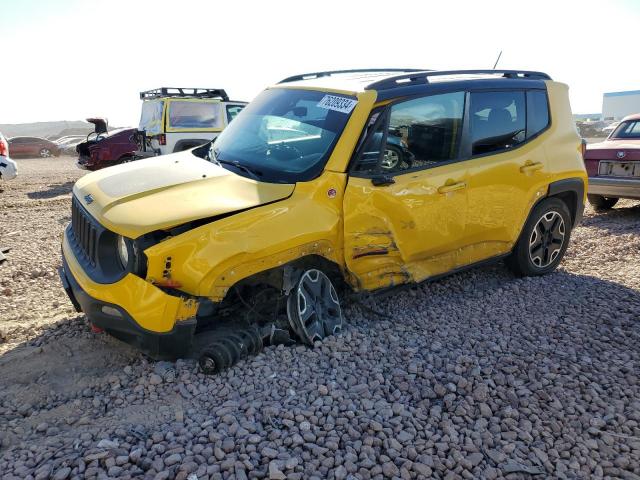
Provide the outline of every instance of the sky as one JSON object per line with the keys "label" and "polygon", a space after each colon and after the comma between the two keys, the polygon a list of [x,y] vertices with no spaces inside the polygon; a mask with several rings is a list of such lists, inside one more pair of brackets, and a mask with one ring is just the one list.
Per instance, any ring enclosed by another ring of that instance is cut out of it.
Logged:
{"label": "sky", "polygon": [[398,67],[436,69],[492,68],[499,52],[503,52],[498,67],[545,71],[555,80],[569,84],[573,113],[600,113],[603,92],[640,89],[640,63],[624,47],[624,34],[635,32],[640,22],[640,0],[577,1],[569,0],[508,1],[498,0],[406,0],[394,2],[373,0],[278,1],[207,0],[0,0],[1,24],[0,39],[0,124],[58,120],[76,120],[94,116],[108,117],[112,126],[136,126],[140,115],[139,91],[165,86],[225,88],[233,99],[250,100],[266,87],[292,74],[323,70],[377,67]]}

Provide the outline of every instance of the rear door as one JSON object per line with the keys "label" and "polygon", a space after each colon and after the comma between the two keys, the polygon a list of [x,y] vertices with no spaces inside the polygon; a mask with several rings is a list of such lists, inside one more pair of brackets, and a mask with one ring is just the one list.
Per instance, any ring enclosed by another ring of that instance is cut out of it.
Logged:
{"label": "rear door", "polygon": [[509,252],[517,239],[529,212],[534,203],[545,194],[549,180],[549,175],[544,143],[544,132],[549,124],[549,117],[546,90],[511,90],[493,91],[471,91],[470,96],[470,141],[468,145],[470,159],[467,163],[469,168],[468,194],[469,198],[467,233],[471,263]]}
{"label": "rear door", "polygon": [[344,253],[347,267],[356,278],[358,286],[363,289],[374,289],[426,278],[452,269],[464,262],[459,253],[464,244],[468,205],[466,186],[469,180],[465,162],[459,162],[465,103],[465,92],[453,92],[416,98],[398,103],[374,113],[370,121],[370,129],[354,160],[344,197]]}
{"label": "rear door", "polygon": [[30,156],[39,156],[40,150],[45,147],[43,140],[37,137],[28,137],[26,145],[26,153]]}

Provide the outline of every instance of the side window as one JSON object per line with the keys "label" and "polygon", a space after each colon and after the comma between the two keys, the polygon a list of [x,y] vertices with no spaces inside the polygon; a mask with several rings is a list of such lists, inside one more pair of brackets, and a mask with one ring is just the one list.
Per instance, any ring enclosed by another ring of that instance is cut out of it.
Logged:
{"label": "side window", "polygon": [[470,118],[472,145],[472,154],[477,155],[496,152],[513,147],[525,141],[526,133],[525,92],[521,91],[492,91],[488,92],[471,92]]}
{"label": "side window", "polygon": [[387,115],[381,107],[370,116],[363,136],[365,142],[359,154],[354,170],[356,172],[373,172],[377,170],[380,162],[382,141],[384,137],[384,132],[386,128]]}
{"label": "side window", "polygon": [[541,90],[531,90],[526,92],[527,102],[527,122],[526,135],[527,139],[532,137],[544,130],[549,124],[549,112],[547,96],[545,91]]}
{"label": "side window", "polygon": [[[465,92],[455,92],[418,98],[391,105],[387,122],[381,122],[371,134],[359,158],[356,170],[363,171],[377,171],[387,174],[396,174],[411,169],[431,167],[457,158],[461,137],[464,112]],[[386,142],[382,146],[386,132]]]}
{"label": "side window", "polygon": [[227,118],[229,123],[237,116],[244,107],[244,105],[228,105],[226,106]]}
{"label": "side window", "polygon": [[187,128],[191,129],[200,128],[223,128],[221,105],[219,102],[206,102],[190,101],[174,100],[169,103],[168,115],[169,117],[169,126],[175,128]]}
{"label": "side window", "polygon": [[412,168],[428,167],[457,158],[462,129],[465,92],[456,92],[415,99],[393,105],[390,112],[386,143],[381,167],[386,171],[396,172]]}

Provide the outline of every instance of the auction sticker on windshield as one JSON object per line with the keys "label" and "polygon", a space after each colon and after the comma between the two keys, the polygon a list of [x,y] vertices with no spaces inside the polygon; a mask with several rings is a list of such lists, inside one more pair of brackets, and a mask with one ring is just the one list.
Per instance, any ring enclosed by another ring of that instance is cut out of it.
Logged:
{"label": "auction sticker on windshield", "polygon": [[351,112],[357,103],[357,100],[338,96],[330,95],[325,95],[320,101],[317,105],[318,107],[330,110],[336,111],[347,114]]}

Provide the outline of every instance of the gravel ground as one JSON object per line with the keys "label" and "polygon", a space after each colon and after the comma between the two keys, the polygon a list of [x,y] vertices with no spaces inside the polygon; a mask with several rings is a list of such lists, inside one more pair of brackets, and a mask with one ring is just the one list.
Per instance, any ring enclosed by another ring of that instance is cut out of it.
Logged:
{"label": "gravel ground", "polygon": [[0,223],[0,245],[13,248],[0,270],[0,473],[2,479],[131,478],[167,479],[246,478],[296,479],[397,478],[640,478],[640,384],[638,379],[640,292],[640,205],[625,200],[612,213],[596,215],[590,209],[574,236],[561,270],[543,278],[515,279],[501,265],[471,271],[369,303],[369,308],[347,306],[348,329],[314,347],[273,347],[220,375],[205,378],[192,363],[155,364],[110,337],[91,333],[83,316],[74,313],[57,279],[60,236],[69,218],[70,186],[81,175],[70,158],[19,161],[20,178],[4,185]]}

